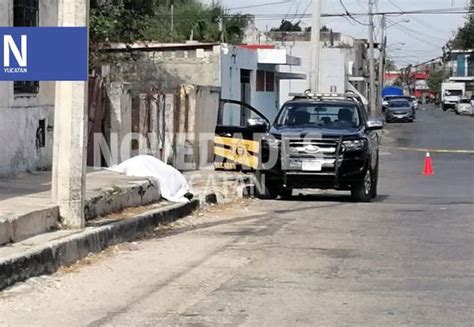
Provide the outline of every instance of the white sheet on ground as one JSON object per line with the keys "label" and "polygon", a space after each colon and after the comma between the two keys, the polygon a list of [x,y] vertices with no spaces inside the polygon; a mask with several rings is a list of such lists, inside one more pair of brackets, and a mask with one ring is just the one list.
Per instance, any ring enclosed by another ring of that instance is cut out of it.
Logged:
{"label": "white sheet on ground", "polygon": [[151,177],[155,178],[159,181],[162,197],[169,201],[176,202],[188,202],[189,200],[183,196],[189,192],[189,186],[184,176],[177,170],[173,167],[152,156],[142,155],[129,159],[118,165],[109,168],[109,170],[124,174],[127,176],[138,177]]}

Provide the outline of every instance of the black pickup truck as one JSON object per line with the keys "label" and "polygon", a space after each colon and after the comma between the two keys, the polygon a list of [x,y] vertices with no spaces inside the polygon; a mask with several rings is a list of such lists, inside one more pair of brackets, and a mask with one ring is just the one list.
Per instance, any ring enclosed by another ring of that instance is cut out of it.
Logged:
{"label": "black pickup truck", "polygon": [[224,103],[232,103],[242,106],[246,106],[245,110],[250,118],[241,120],[244,126],[231,126],[224,124],[221,116],[216,129],[215,156],[215,169],[239,170],[244,169],[254,170],[256,177],[256,193],[263,198],[290,197],[293,189],[325,189],[350,190],[354,201],[368,202],[376,197],[379,165],[379,137],[376,131],[383,128],[383,121],[369,119],[363,104],[355,97],[344,95],[322,96],[305,95],[298,96],[284,104],[273,123],[269,122],[264,115],[255,109],[238,102],[225,100]]}

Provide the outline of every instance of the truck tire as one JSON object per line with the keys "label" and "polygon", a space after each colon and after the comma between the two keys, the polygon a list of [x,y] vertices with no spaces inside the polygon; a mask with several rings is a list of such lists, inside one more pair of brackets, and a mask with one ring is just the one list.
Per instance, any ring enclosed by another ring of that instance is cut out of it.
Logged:
{"label": "truck tire", "polygon": [[378,195],[378,185],[379,167],[379,154],[377,151],[377,161],[376,166],[372,174],[373,185],[372,186],[372,198],[375,199]]}
{"label": "truck tire", "polygon": [[293,190],[291,189],[285,188],[280,190],[279,194],[282,199],[290,199],[292,196]]}
{"label": "truck tire", "polygon": [[255,195],[257,198],[264,199],[276,199],[278,195],[278,187],[277,183],[267,180],[265,171],[258,170],[255,172],[256,182],[259,185],[255,185]]}
{"label": "truck tire", "polygon": [[362,180],[357,182],[352,186],[351,191],[352,199],[356,202],[369,202],[373,199],[374,191],[373,185],[374,181],[372,169],[368,168]]}
{"label": "truck tire", "polygon": [[447,111],[447,105],[446,107],[443,103],[442,105],[442,109],[443,111]]}

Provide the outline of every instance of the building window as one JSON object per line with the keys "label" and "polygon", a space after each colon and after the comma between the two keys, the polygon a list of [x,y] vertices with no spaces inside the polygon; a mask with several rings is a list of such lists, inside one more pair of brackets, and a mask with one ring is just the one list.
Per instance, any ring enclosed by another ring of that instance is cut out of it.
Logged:
{"label": "building window", "polygon": [[258,70],[257,73],[256,91],[263,92],[261,91],[265,91],[265,71]]}
{"label": "building window", "polygon": [[275,77],[274,72],[266,72],[266,84],[265,82],[266,87],[266,91],[269,92],[274,92],[275,90]]}
{"label": "building window", "polygon": [[[35,27],[39,25],[39,7],[38,0],[14,0],[14,8],[13,6],[14,14],[14,20],[13,25],[16,27]],[[37,94],[39,91],[39,81],[14,81],[14,94],[24,93]]]}
{"label": "building window", "polygon": [[271,72],[259,70],[257,72],[257,81],[256,90],[262,92],[274,92],[275,90],[275,76],[274,72]]}

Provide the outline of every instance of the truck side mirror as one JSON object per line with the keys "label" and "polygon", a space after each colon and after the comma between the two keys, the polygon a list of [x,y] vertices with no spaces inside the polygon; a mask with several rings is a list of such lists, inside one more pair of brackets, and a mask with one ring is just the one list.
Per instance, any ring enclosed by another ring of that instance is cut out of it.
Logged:
{"label": "truck side mirror", "polygon": [[370,130],[378,130],[383,129],[384,125],[383,121],[378,119],[372,119],[367,121],[367,129]]}
{"label": "truck side mirror", "polygon": [[268,123],[263,119],[259,117],[255,117],[257,118],[252,118],[248,119],[248,127],[254,131],[261,132],[265,132],[268,128]]}

